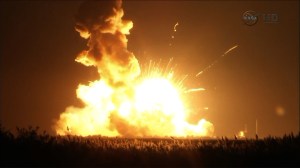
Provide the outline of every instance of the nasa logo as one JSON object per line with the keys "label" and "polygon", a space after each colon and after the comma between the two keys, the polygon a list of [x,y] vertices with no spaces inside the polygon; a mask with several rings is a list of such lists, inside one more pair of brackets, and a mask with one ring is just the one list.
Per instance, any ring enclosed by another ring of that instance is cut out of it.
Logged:
{"label": "nasa logo", "polygon": [[251,26],[256,24],[258,20],[258,14],[254,11],[246,11],[243,15],[242,20],[243,18],[243,21],[246,25]]}

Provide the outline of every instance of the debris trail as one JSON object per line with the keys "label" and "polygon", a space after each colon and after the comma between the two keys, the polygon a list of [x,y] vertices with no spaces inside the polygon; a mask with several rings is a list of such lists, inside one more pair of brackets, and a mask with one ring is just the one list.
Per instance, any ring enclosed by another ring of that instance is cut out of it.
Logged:
{"label": "debris trail", "polygon": [[177,26],[179,25],[179,21],[178,23],[177,21],[173,28],[173,31],[171,37],[171,43],[170,41],[169,46],[172,46],[172,43],[175,38],[175,34],[177,31]]}
{"label": "debris trail", "polygon": [[238,47],[238,45],[236,45],[234,46],[229,49],[223,54],[212,63],[208,66],[203,69],[203,70],[196,74],[196,78],[197,77],[202,74],[213,66],[218,63],[221,58],[225,56],[230,52]]}
{"label": "debris trail", "polygon": [[206,89],[202,88],[191,88],[193,89],[189,89],[186,91],[184,92],[187,93],[194,92],[203,91]]}
{"label": "debris trail", "polygon": [[174,32],[178,31],[176,29],[179,24],[178,21],[174,26]]}

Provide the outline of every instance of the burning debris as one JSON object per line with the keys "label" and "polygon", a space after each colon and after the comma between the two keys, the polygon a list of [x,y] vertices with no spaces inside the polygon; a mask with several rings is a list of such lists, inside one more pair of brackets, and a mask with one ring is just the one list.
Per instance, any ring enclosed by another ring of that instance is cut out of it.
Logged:
{"label": "burning debris", "polygon": [[221,58],[224,57],[233,50],[237,48],[239,46],[237,45],[236,45],[232,47],[225,52],[224,53],[223,55],[222,55],[212,63],[208,66],[203,69],[203,70],[196,74],[196,78],[197,77],[213,67],[214,65],[218,63]]}

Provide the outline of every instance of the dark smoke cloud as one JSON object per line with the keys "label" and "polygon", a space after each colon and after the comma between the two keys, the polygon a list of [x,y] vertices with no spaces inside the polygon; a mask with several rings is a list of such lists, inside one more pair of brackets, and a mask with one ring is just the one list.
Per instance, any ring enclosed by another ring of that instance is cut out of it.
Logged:
{"label": "dark smoke cloud", "polygon": [[106,0],[98,1],[100,0],[96,1],[87,1],[83,3],[82,4],[79,9],[76,15],[75,16],[76,24],[75,29],[80,32],[91,33],[100,30],[98,29],[103,30],[108,28],[111,27],[110,23],[105,20],[111,16],[115,15],[115,11],[114,9],[120,10],[121,8],[122,1],[120,0]]}

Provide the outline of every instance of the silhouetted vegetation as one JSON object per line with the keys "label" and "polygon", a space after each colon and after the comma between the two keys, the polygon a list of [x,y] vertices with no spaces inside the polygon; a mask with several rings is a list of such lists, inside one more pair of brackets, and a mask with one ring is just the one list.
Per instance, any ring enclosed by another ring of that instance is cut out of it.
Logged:
{"label": "silhouetted vegetation", "polygon": [[268,166],[299,166],[300,137],[292,134],[284,136],[280,138],[274,137],[269,137],[261,140],[249,139],[240,140],[238,139],[232,140],[226,139],[187,139],[165,138],[112,138],[97,136],[86,137],[74,136],[49,136],[46,132],[38,133],[38,128],[30,127],[26,129],[22,128],[17,128],[17,134],[15,135],[1,127],[0,139],[1,145],[1,166],[98,166],[149,166],[153,167],[160,166],[178,166],[182,167],[191,166]]}

